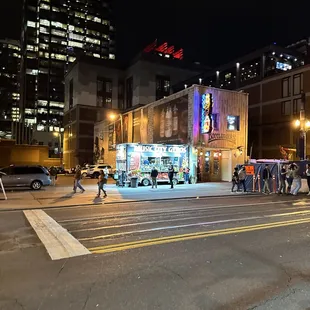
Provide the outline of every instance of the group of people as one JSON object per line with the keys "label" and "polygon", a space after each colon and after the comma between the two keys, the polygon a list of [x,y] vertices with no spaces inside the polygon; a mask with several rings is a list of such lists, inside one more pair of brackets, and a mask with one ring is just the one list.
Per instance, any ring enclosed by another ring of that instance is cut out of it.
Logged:
{"label": "group of people", "polygon": [[[287,165],[282,165],[280,172],[278,194],[290,194],[296,196],[298,193],[302,185],[301,181],[302,175],[306,174],[307,182],[309,189],[308,195],[310,195],[310,164],[307,165],[306,171],[301,171],[299,166],[295,163]],[[246,186],[245,182],[246,176],[246,171],[244,166],[242,166],[241,169],[235,168],[232,179],[232,188],[231,190],[233,193],[236,186],[236,191],[240,190],[241,186],[243,187],[243,191],[246,192]],[[270,168],[268,164],[266,164],[263,170],[262,176],[263,182],[263,187],[262,194],[271,194],[270,185],[270,180],[272,180],[272,176]],[[292,185],[294,181],[294,186]]]}
{"label": "group of people", "polygon": [[[301,179],[303,175],[306,175],[307,180],[307,184],[309,189],[308,195],[310,195],[310,164],[307,164],[306,170],[305,171],[301,171],[300,167],[295,163],[293,163],[289,165],[284,165],[281,167],[278,194],[291,194],[295,196],[297,195],[302,185],[301,183]],[[293,181],[294,181],[294,186],[292,189]]]}
{"label": "group of people", "polygon": [[[105,172],[104,170],[100,170],[97,184],[98,186],[98,193],[96,197],[97,198],[99,198],[101,194],[102,191],[104,195],[103,198],[105,198],[107,197],[107,193],[105,189],[105,186],[107,183],[108,178],[109,174],[108,169],[105,169]],[[73,191],[75,194],[78,187],[81,191],[82,194],[83,192],[84,194],[85,190],[81,184],[82,175],[81,172],[81,167],[79,164],[76,168],[74,178]]]}

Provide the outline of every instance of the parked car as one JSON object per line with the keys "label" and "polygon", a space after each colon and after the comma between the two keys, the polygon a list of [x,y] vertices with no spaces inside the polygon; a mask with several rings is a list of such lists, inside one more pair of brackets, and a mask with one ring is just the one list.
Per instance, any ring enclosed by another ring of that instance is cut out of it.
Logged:
{"label": "parked car", "polygon": [[16,166],[14,165],[0,169],[0,173],[4,187],[29,187],[34,190],[38,190],[42,188],[42,186],[47,186],[51,184],[50,174],[46,168],[38,165],[30,166]]}
{"label": "parked car", "polygon": [[59,174],[69,174],[69,172],[67,170],[60,166],[56,166],[57,172]]}
{"label": "parked car", "polygon": [[81,172],[83,177],[84,177],[88,176],[92,178],[98,178],[100,170],[103,170],[107,168],[109,171],[109,176],[113,177],[113,168],[111,165],[105,164],[100,164],[98,165],[90,165],[88,168],[84,167]]}

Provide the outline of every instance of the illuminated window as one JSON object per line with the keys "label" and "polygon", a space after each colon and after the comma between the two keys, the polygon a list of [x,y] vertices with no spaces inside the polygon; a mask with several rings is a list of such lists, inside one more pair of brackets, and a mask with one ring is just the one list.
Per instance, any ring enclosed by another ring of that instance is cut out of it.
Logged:
{"label": "illuminated window", "polygon": [[41,19],[40,21],[40,25],[49,26],[50,26],[50,21],[49,20]]}
{"label": "illuminated window", "polygon": [[22,58],[20,57],[22,56],[17,53],[13,53],[13,57],[20,58]]}
{"label": "illuminated window", "polygon": [[30,51],[37,51],[38,49],[38,47],[37,46],[29,45],[28,43],[27,48],[27,50]]}
{"label": "illuminated window", "polygon": [[59,60],[66,60],[66,56],[65,55],[57,54],[52,53],[51,56],[51,58]]}
{"label": "illuminated window", "polygon": [[71,56],[69,58],[69,62],[74,62],[76,58]]}
{"label": "illuminated window", "polygon": [[49,111],[45,108],[38,108],[37,112],[39,113],[37,114],[47,114],[48,112]]}
{"label": "illuminated window", "polygon": [[70,33],[69,36],[70,39],[78,40],[79,41],[83,41],[84,39],[85,38],[81,35],[76,34],[72,33]]}
{"label": "illuminated window", "polygon": [[66,32],[61,31],[53,29],[52,29],[51,33],[58,36],[66,37]]}
{"label": "illuminated window", "polygon": [[27,21],[27,25],[28,27],[32,27],[35,28],[36,27],[36,23],[32,21]]}
{"label": "illuminated window", "polygon": [[15,45],[8,44],[8,48],[15,50],[20,50],[20,47]]}
{"label": "illuminated window", "polygon": [[38,70],[32,69],[26,69],[26,74],[33,75],[38,75]]}
{"label": "illuminated window", "polygon": [[49,5],[42,3],[40,5],[40,9],[49,10],[50,10],[50,5]]}
{"label": "illuminated window", "polygon": [[109,59],[115,59],[115,55],[113,54],[109,54]]}
{"label": "illuminated window", "polygon": [[76,12],[75,10],[75,17],[85,18],[85,14],[80,12]]}
{"label": "illuminated window", "polygon": [[52,11],[57,12],[61,11],[58,9],[60,8],[55,7],[52,7]]}
{"label": "illuminated window", "polygon": [[89,15],[87,16],[87,20],[88,20],[96,22],[101,23],[101,18],[96,17],[91,15]]}
{"label": "illuminated window", "polygon": [[66,29],[67,29],[67,25],[64,24],[59,22],[52,22],[54,21],[51,22],[52,26],[59,28]]}
{"label": "illuminated window", "polygon": [[100,40],[96,39],[94,39],[87,37],[86,39],[86,43],[87,42],[100,45]]}
{"label": "illuminated window", "polygon": [[50,103],[50,107],[53,107],[64,108],[64,103],[51,101]]}
{"label": "illuminated window", "polygon": [[41,124],[38,124],[37,127],[37,131],[44,131],[45,130],[45,126]]}
{"label": "illuminated window", "polygon": [[[109,21],[107,20],[102,20],[102,24],[107,25],[109,25]],[[113,27],[112,26],[112,28],[113,28]]]}
{"label": "illuminated window", "polygon": [[238,116],[234,116],[228,115],[227,118],[227,130],[232,131],[238,131],[240,130],[239,126],[240,128],[240,117]]}
{"label": "illuminated window", "polygon": [[40,27],[39,29],[40,33],[49,34],[49,32],[47,28],[45,27]]}
{"label": "illuminated window", "polygon": [[44,100],[38,100],[38,105],[41,106],[47,106],[48,104],[48,102]]}
{"label": "illuminated window", "polygon": [[100,58],[100,55],[95,53],[92,55],[97,58]]}
{"label": "illuminated window", "polygon": [[70,41],[68,45],[74,47],[84,48],[82,47],[84,46],[83,43],[78,42]]}
{"label": "illuminated window", "polygon": [[39,46],[40,49],[48,49],[49,45],[48,44],[40,43]]}

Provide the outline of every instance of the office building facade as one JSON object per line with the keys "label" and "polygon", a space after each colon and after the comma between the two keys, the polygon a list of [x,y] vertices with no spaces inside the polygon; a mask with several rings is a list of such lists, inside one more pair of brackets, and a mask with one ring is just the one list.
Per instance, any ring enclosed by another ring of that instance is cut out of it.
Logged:
{"label": "office building facade", "polygon": [[75,61],[76,57],[81,54],[96,58],[115,60],[115,53],[114,28],[111,19],[111,8],[110,1],[92,0],[81,0],[77,1],[63,0],[24,0],[22,33],[21,40],[21,99],[20,104],[23,123],[31,126],[36,132],[60,132],[63,126],[64,102],[64,77],[68,69],[69,64]]}
{"label": "office building facade", "polygon": [[18,41],[6,39],[7,40],[0,40],[0,138],[12,138],[12,132],[14,129],[13,122],[19,121],[19,102],[20,96],[19,79],[20,57],[20,45]]}

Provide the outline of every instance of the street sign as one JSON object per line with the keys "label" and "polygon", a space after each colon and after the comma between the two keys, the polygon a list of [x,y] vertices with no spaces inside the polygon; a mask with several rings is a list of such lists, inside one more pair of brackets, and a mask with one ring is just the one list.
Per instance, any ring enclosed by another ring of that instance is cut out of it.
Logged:
{"label": "street sign", "polygon": [[245,166],[246,174],[247,175],[254,175],[255,173],[254,166]]}

